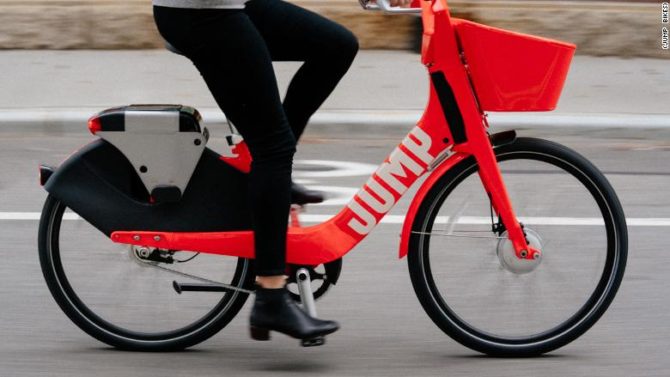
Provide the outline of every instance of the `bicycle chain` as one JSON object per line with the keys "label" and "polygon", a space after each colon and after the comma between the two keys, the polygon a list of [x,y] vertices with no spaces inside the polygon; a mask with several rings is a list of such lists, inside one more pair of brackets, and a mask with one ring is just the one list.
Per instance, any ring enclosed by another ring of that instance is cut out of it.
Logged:
{"label": "bicycle chain", "polygon": [[148,262],[137,258],[139,262],[149,267],[153,267],[159,269],[175,274],[192,279],[218,286],[244,293],[251,294],[255,293],[254,291],[238,287],[228,284],[219,282],[205,278],[174,270],[161,266],[157,264],[159,262]]}

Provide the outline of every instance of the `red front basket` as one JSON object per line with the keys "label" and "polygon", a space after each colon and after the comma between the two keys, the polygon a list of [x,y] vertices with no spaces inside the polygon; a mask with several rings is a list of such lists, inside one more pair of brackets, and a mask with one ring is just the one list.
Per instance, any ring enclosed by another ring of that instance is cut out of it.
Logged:
{"label": "red front basket", "polygon": [[549,111],[556,108],[576,47],[572,44],[503,30],[460,19],[452,19],[470,70],[470,74],[482,111]]}

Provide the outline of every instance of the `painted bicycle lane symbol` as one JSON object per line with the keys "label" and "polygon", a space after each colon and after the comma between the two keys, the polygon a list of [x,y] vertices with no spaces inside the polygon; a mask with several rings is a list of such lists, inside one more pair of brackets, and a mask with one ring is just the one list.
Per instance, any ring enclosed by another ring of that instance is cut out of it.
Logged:
{"label": "painted bicycle lane symbol", "polygon": [[353,187],[326,185],[322,183],[323,180],[334,178],[341,178],[361,176],[370,176],[379,167],[371,164],[347,161],[323,160],[296,160],[294,163],[294,171],[293,176],[297,183],[306,185],[311,189],[317,190],[326,193],[327,198],[323,203],[310,205],[311,206],[339,206],[347,204],[360,188],[358,187]]}

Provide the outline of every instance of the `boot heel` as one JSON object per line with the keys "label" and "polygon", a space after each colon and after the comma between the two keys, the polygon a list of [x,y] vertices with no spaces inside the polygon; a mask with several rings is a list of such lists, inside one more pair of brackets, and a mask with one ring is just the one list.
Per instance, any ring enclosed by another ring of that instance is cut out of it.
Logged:
{"label": "boot heel", "polygon": [[251,326],[250,329],[250,334],[252,339],[260,341],[265,341],[270,340],[270,332],[269,330]]}

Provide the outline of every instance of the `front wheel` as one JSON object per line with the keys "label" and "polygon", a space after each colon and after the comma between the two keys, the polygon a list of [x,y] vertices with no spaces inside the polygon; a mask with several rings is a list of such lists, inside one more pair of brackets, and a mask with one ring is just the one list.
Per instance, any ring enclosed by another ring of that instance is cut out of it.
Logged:
{"label": "front wheel", "polygon": [[240,291],[226,292],[185,292],[178,295],[173,286],[173,280],[185,283],[202,283],[202,278],[231,285],[240,288],[250,288],[254,278],[250,259],[238,259],[179,251],[148,250],[112,242],[109,238],[72,212],[59,199],[49,196],[44,207],[39,229],[39,251],[41,267],[47,284],[54,298],[64,312],[74,323],[91,336],[114,347],[136,351],[162,351],[179,350],[201,342],[215,334],[232,320],[246,301],[248,294]]}
{"label": "front wheel", "polygon": [[533,356],[554,350],[569,343],[587,331],[603,314],[612,301],[623,278],[627,254],[627,233],[624,213],[614,191],[602,173],[583,157],[568,148],[552,142],[528,138],[519,138],[514,143],[497,148],[495,152],[513,206],[531,245],[542,249],[542,258],[529,264],[516,263],[505,231],[496,225],[500,222],[491,209],[489,198],[482,186],[474,158],[465,159],[442,177],[428,193],[413,222],[408,260],[410,276],[419,300],[430,317],[444,332],[462,344],[480,352],[497,356]]}

